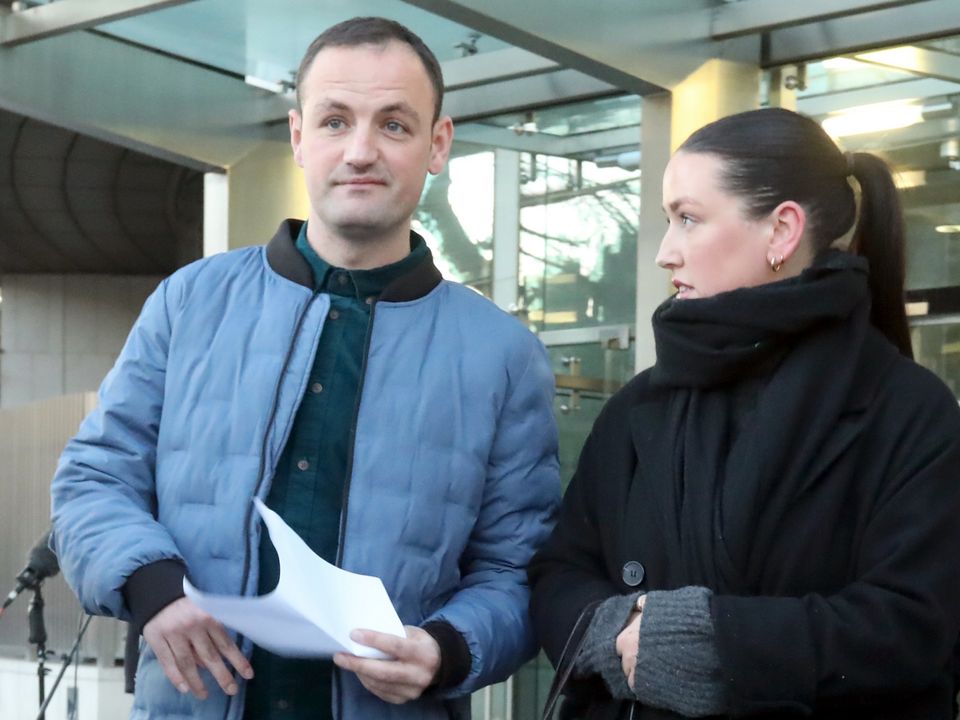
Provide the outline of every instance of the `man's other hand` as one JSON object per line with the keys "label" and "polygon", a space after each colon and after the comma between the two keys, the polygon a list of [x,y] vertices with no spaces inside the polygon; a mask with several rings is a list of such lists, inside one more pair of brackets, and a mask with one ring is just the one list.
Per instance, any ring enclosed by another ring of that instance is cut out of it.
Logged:
{"label": "man's other hand", "polygon": [[226,694],[233,695],[238,691],[237,683],[224,661],[228,662],[243,678],[250,680],[253,676],[253,670],[248,661],[219,622],[201,610],[185,596],[168,605],[144,625],[142,635],[156,655],[168,679],[182,694],[191,691],[200,700],[206,699],[208,694],[198,672],[198,667],[206,667]]}
{"label": "man's other hand", "polygon": [[366,630],[355,630],[350,634],[353,640],[363,645],[380,650],[393,659],[389,660],[362,658],[344,653],[336,653],[333,661],[341,668],[355,673],[364,687],[370,692],[388,703],[401,704],[418,698],[433,681],[440,667],[441,659],[439,644],[425,631],[415,626],[405,626],[407,638]]}

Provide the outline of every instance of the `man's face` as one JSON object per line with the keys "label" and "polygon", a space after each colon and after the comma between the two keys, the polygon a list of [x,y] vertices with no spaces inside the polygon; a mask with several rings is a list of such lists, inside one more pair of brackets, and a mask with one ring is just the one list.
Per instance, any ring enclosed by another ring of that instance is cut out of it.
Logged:
{"label": "man's face", "polygon": [[427,171],[436,174],[444,168],[452,138],[452,125],[448,117],[433,123],[434,93],[425,68],[416,53],[403,43],[391,42],[383,46],[329,47],[318,53],[302,82],[303,111],[292,110],[288,116],[295,162],[303,168],[311,205],[310,222],[322,225],[322,232],[349,240],[377,240],[408,229],[410,218],[418,203]]}

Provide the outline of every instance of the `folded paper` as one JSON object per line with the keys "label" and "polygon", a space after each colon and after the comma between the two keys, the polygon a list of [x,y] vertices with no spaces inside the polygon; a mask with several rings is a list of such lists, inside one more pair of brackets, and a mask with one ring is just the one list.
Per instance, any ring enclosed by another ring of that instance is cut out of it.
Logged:
{"label": "folded paper", "polygon": [[281,561],[278,586],[270,593],[255,597],[224,596],[202,592],[184,578],[184,592],[191,601],[225,625],[273,653],[288,657],[329,657],[339,651],[363,657],[383,658],[383,653],[350,640],[349,633],[355,629],[367,629],[404,637],[404,628],[379,578],[348,572],[329,563],[315,554],[307,545],[281,518],[258,499],[253,499]]}

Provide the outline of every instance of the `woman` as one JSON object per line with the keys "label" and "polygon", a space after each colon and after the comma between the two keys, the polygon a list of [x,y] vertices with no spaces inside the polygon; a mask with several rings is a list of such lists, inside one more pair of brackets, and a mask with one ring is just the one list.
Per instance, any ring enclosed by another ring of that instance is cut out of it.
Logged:
{"label": "woman", "polygon": [[[658,360],[608,401],[586,442],[556,530],[531,566],[532,611],[543,645],[556,665],[564,651],[573,663],[565,717],[650,718],[757,715],[769,717],[953,719],[956,690],[952,666],[960,615],[960,409],[942,382],[913,362],[904,310],[903,225],[896,190],[886,166],[872,154],[843,154],[815,122],[789,111],[768,108],[722,119],[694,133],[670,160],[662,185],[668,227],[656,263],[670,272],[677,291],[652,316]],[[849,178],[859,186],[859,210]]]}

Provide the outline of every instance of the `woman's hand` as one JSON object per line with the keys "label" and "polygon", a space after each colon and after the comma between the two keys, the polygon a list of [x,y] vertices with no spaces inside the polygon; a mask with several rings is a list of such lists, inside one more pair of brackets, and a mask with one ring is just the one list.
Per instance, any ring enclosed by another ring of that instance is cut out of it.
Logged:
{"label": "woman's hand", "polygon": [[637,608],[630,616],[624,628],[617,637],[615,645],[617,654],[620,658],[623,671],[630,688],[634,689],[634,677],[639,644],[639,634],[643,608],[647,595],[641,595],[637,601]]}

